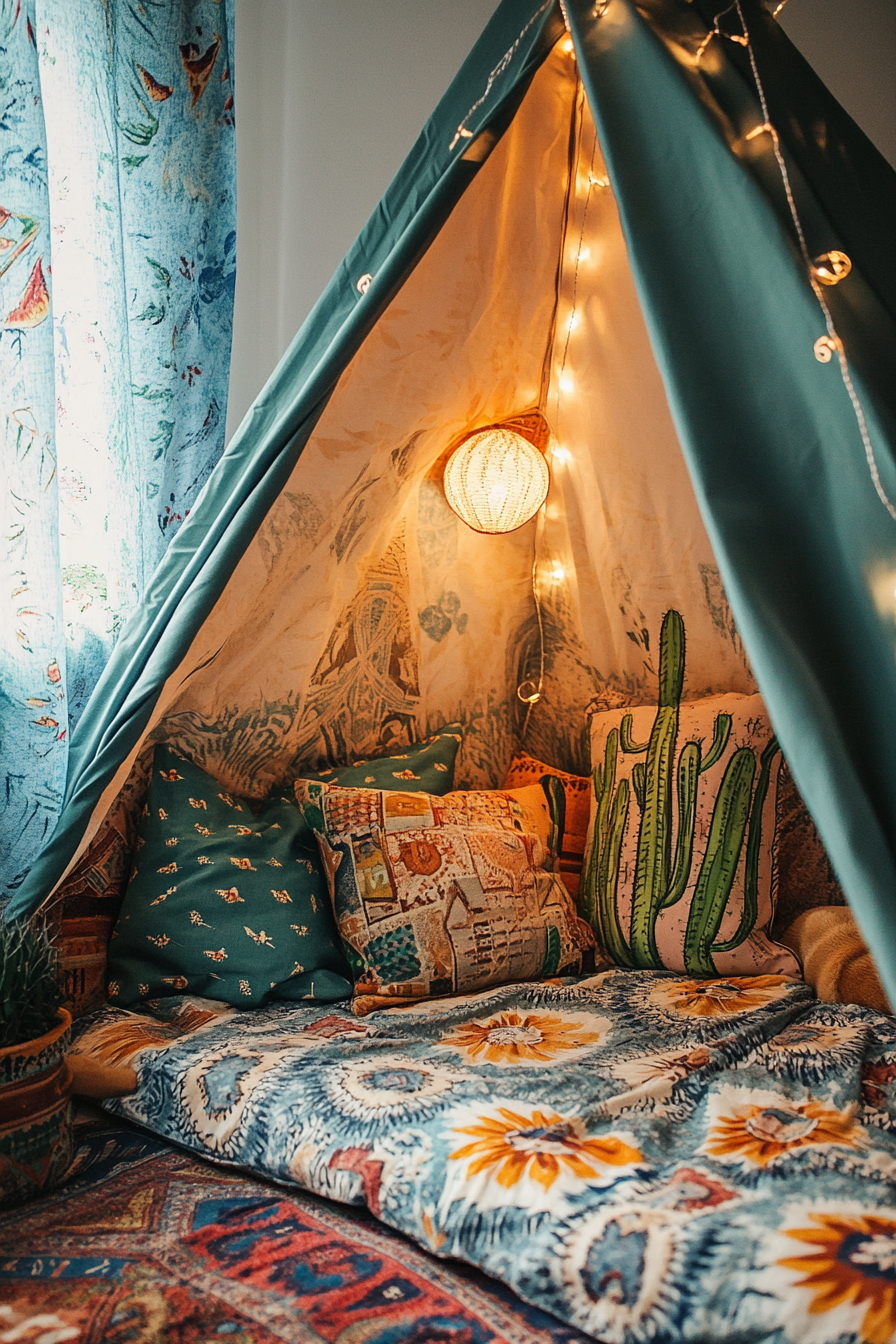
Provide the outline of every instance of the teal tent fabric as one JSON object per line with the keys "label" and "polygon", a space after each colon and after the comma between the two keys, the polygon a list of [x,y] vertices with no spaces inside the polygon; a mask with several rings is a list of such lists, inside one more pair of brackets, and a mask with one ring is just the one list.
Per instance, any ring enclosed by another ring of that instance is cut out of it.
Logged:
{"label": "teal tent fabric", "polygon": [[[716,14],[673,0],[635,6],[628,0],[573,0],[566,6],[582,78],[601,139],[658,365],[736,620],[787,757],[896,1001],[896,952],[888,937],[896,891],[896,726],[893,721],[896,564],[896,524],[875,495],[854,413],[835,361],[819,363],[812,350],[825,325],[797,248],[773,154],[748,136],[763,120],[741,47],[718,37],[704,76],[694,58]],[[487,152],[480,137],[486,128],[500,134],[562,27],[556,7],[505,0],[369,223],[210,478],[199,506],[178,533],[116,651],[75,738],[66,806],[56,832],[12,906],[16,913],[36,908],[64,870],[104,785],[141,735],[165,679],[174,670],[285,481],[347,363],[442,224]],[[786,110],[794,151],[782,140],[814,250],[852,249],[857,284],[832,299],[887,491],[896,496],[892,394],[883,375],[893,333],[886,307],[886,260],[892,173],[823,90],[758,4],[744,4],[776,108]],[[857,164],[864,192],[859,223],[848,205]],[[825,117],[830,151],[812,150]]]}
{"label": "teal tent fabric", "polygon": [[[874,492],[854,411],[836,362],[818,363],[812,349],[826,327],[793,241],[771,149],[760,163],[760,184],[731,151],[715,119],[662,39],[681,39],[682,5],[656,4],[649,23],[629,6],[614,2],[599,21],[585,4],[572,3],[570,15],[583,75],[618,201],[639,293],[681,441],[732,607],[791,771],[817,823],[892,1000],[896,1003],[896,717],[895,621],[896,524]],[[813,78],[768,15],[756,3],[743,5],[770,87],[781,99],[796,65],[806,97],[788,109],[805,144],[814,142],[821,116],[829,123],[832,142],[821,172],[808,153],[790,168],[811,211],[813,255],[844,245],[863,272],[860,303],[842,324],[887,495],[896,499],[894,388],[872,346],[883,339],[892,370],[896,333],[882,302],[890,276],[876,277],[896,220],[892,207],[894,174]],[[750,82],[734,70],[724,79],[720,105],[742,137],[765,120]],[[867,215],[847,234],[853,213],[845,211],[854,163],[863,164]],[[707,27],[693,22],[689,49],[697,49]],[[843,223],[824,207],[838,199]]]}
{"label": "teal tent fabric", "polygon": [[18,888],[58,817],[66,784],[69,738],[123,627],[223,449],[235,274],[235,153],[232,87],[233,9],[229,0],[169,0],[142,7],[116,0],[68,0],[62,5],[30,0],[0,6],[2,202],[0,234],[0,374],[8,563],[0,628],[2,768],[0,784],[0,901]]}

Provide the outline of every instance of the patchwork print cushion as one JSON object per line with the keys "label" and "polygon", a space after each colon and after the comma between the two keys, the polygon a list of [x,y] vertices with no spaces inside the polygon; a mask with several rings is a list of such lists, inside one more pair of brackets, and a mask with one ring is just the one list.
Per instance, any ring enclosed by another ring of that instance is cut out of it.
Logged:
{"label": "patchwork print cushion", "polygon": [[799,965],[792,953],[772,941],[767,933],[773,914],[773,861],[779,750],[761,697],[731,694],[683,704],[679,702],[601,713],[592,719],[592,758],[595,780],[587,861],[582,883],[581,906],[608,957],[618,965],[684,971],[694,976],[786,974],[799,977]]}
{"label": "patchwork print cushion", "polygon": [[477,990],[491,985],[579,971],[594,942],[589,929],[577,918],[570,897],[557,877],[543,868],[549,821],[545,797],[539,786],[513,792],[460,792],[443,796],[345,788],[300,779],[295,791],[307,821],[318,837],[339,927],[355,977],[354,1012],[361,1014],[396,1002]]}
{"label": "patchwork print cushion", "polygon": [[524,753],[518,753],[513,756],[502,785],[503,789],[513,789],[537,783],[542,787],[548,800],[553,822],[552,833],[553,866],[574,898],[578,896],[590,815],[591,777],[573,775],[554,768]]}
{"label": "patchwork print cushion", "polygon": [[[151,782],[140,823],[134,867],[109,947],[108,995],[111,1002],[124,1006],[178,992],[203,995],[247,1008],[275,998],[335,1000],[350,994],[350,974],[335,925],[317,845],[291,794],[274,793],[260,808],[225,791],[214,779],[168,746],[155,748]],[[426,787],[431,794],[449,791],[462,732],[452,724],[424,742],[407,747],[404,753],[327,772],[327,777],[347,784],[372,777],[384,787],[399,783],[405,792]]]}

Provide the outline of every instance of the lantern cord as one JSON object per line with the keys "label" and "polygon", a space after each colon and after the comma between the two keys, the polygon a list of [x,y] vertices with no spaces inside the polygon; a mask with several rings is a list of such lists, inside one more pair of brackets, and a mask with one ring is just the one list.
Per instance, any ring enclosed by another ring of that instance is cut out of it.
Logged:
{"label": "lantern cord", "polygon": [[570,314],[567,324],[560,370],[557,380],[555,423],[555,432],[559,432],[561,385],[566,366],[571,335],[576,314],[580,263],[591,196],[595,186],[604,186],[609,184],[594,177],[594,165],[598,143],[597,136],[595,133],[588,172],[588,186],[585,198],[580,232],[576,253],[573,276],[572,297]]}
{"label": "lantern cord", "polygon": [[543,691],[545,656],[545,648],[543,614],[539,591],[537,570],[539,553],[539,537],[544,528],[545,506],[541,507],[536,524],[536,532],[531,577],[532,590],[538,629],[539,669],[537,685],[530,680],[521,681],[517,689],[518,698],[526,705],[526,711],[521,731],[521,740],[525,739],[534,705],[540,700]]}
{"label": "lantern cord", "polygon": [[[780,173],[800,251],[814,295],[822,311],[830,345],[837,356],[842,380],[852,406],[859,430],[871,479],[879,499],[892,518],[896,521],[896,507],[888,496],[881,480],[877,461],[862,404],[853,382],[843,343],[838,336],[831,311],[815,273],[795,200],[788,170],[777,131],[771,122],[767,99],[740,0],[733,0],[732,4],[715,16],[713,27],[697,53],[698,60],[712,36],[725,37],[746,47],[764,121],[750,136],[763,132],[769,134]],[[732,9],[736,9],[742,30],[742,36],[726,33],[718,27],[719,20]],[[779,5],[776,14],[784,7]]]}

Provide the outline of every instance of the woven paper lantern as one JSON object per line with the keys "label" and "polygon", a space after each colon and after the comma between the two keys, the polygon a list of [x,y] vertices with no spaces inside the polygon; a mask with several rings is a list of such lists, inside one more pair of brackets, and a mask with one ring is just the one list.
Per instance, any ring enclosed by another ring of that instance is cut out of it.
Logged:
{"label": "woven paper lantern", "polygon": [[513,531],[532,518],[547,498],[550,477],[548,465],[543,454],[526,439],[509,429],[495,427],[476,433],[467,439],[452,453],[445,467],[443,479],[446,497],[450,506],[469,527],[479,532],[495,534]]}

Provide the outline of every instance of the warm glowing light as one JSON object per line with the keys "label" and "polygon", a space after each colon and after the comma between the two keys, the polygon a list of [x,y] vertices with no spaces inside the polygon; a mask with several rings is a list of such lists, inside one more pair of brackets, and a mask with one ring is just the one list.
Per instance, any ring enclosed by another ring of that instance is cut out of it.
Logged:
{"label": "warm glowing light", "polygon": [[589,260],[591,255],[590,247],[584,246],[578,252],[578,259],[580,262]]}
{"label": "warm glowing light", "polygon": [[567,325],[567,329],[571,332],[577,328],[580,322],[580,316],[574,312],[570,314]]}
{"label": "warm glowing light", "polygon": [[550,571],[549,576],[553,582],[560,582],[564,580],[566,576],[565,568],[561,565],[558,564]]}
{"label": "warm glowing light", "polygon": [[574,383],[572,379],[569,375],[563,375],[559,380],[559,387],[561,391],[566,394],[572,393],[574,390]]}
{"label": "warm glowing light", "polygon": [[478,532],[496,534],[510,532],[521,526],[535,515],[546,499],[550,480],[549,468],[543,454],[521,435],[501,427],[494,427],[475,434],[463,442],[450,456],[444,470],[443,483],[448,504],[468,526]]}
{"label": "warm glowing light", "polygon": [[574,53],[574,45],[571,38],[567,37],[560,43],[560,48],[565,54],[570,55]]}
{"label": "warm glowing light", "polygon": [[851,260],[843,251],[833,250],[815,258],[811,267],[812,275],[825,286],[835,286],[848,276],[852,268]]}
{"label": "warm glowing light", "polygon": [[556,446],[553,451],[552,455],[554,462],[565,463],[571,459],[571,454],[569,450],[560,446]]}

